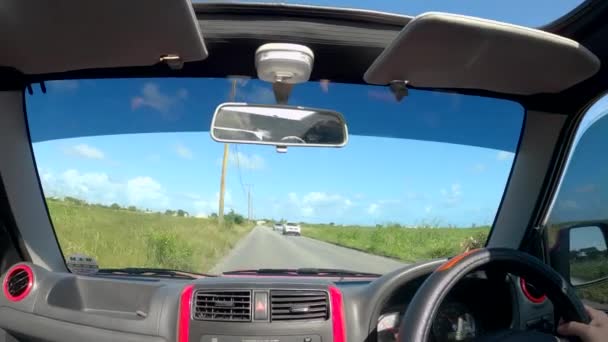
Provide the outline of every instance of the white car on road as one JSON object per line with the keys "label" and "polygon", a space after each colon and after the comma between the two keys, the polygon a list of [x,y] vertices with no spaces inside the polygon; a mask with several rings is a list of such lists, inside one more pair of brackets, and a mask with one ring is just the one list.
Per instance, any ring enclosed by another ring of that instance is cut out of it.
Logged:
{"label": "white car on road", "polygon": [[273,227],[273,230],[276,231],[283,232],[284,228],[284,225],[281,223],[275,223]]}
{"label": "white car on road", "polygon": [[293,235],[300,236],[301,234],[301,226],[295,223],[288,223],[284,225],[283,234],[284,235]]}

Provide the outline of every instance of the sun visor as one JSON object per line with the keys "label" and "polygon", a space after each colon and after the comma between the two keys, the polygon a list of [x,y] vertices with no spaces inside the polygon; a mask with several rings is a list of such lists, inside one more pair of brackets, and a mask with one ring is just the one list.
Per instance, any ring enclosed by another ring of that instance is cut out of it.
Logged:
{"label": "sun visor", "polygon": [[539,30],[471,17],[449,14],[430,12],[416,17],[408,23],[396,38],[381,54],[368,69],[364,76],[365,81],[371,84],[385,85],[394,80],[406,80],[412,85],[418,87],[476,89],[510,94],[529,95],[540,93],[556,93],[568,88],[594,75],[600,68],[599,59],[583,46],[572,40]]}
{"label": "sun visor", "polygon": [[101,1],[63,0],[52,1],[44,0],[4,0],[0,6],[0,66],[13,67],[27,74],[51,73],[83,69],[154,65],[159,62],[161,56],[176,55],[184,62],[203,60],[207,57],[207,52],[191,2],[187,0],[106,0]]}

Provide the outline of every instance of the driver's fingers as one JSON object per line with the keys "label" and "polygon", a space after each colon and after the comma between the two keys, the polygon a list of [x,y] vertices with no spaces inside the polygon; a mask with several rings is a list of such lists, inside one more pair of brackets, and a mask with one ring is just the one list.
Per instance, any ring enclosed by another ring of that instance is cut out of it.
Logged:
{"label": "driver's fingers", "polygon": [[580,337],[584,339],[589,337],[591,327],[589,325],[578,322],[568,322],[560,325],[557,330],[559,334],[567,336],[576,336]]}
{"label": "driver's fingers", "polygon": [[587,313],[592,321],[607,321],[608,319],[608,318],[605,313],[601,312],[602,311],[597,310],[585,305],[585,308]]}

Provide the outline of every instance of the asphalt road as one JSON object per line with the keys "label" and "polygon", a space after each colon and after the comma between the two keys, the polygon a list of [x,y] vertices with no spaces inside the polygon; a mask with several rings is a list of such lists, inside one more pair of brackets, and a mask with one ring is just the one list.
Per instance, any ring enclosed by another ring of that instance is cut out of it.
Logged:
{"label": "asphalt road", "polygon": [[248,235],[238,242],[234,249],[212,269],[210,273],[219,273],[233,270],[267,268],[300,268],[304,267],[321,268],[336,268],[375,273],[384,273],[406,265],[392,259],[377,256],[301,236],[284,236],[279,232],[275,232],[270,228],[262,226],[257,226]]}

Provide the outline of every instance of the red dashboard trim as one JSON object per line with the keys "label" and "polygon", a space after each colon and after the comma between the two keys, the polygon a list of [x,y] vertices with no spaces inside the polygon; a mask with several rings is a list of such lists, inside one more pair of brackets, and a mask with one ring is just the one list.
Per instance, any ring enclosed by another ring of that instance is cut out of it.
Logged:
{"label": "red dashboard trim", "polygon": [[540,304],[544,302],[547,298],[545,294],[539,297],[536,297],[529,292],[526,281],[522,278],[520,278],[520,285],[523,293],[527,299],[531,302],[536,304]]}
{"label": "red dashboard trim", "polygon": [[179,308],[178,327],[178,331],[177,342],[189,342],[189,338],[190,316],[191,307],[194,285],[186,285],[182,291],[180,297]]}
{"label": "red dashboard trim", "polygon": [[[25,265],[17,265],[12,267],[7,271],[5,276],[3,280],[2,286],[5,297],[10,301],[14,302],[18,302],[24,299],[31,292],[34,282],[34,275],[32,270],[29,266]],[[11,295],[8,291],[8,281],[12,274],[19,270],[23,270],[28,274],[29,280],[26,290],[21,294],[19,296],[15,296]]]}
{"label": "red dashboard trim", "polygon": [[329,290],[331,309],[331,314],[333,333],[333,342],[346,342],[346,334],[345,319],[343,303],[343,299],[341,291],[335,286],[330,286]]}

